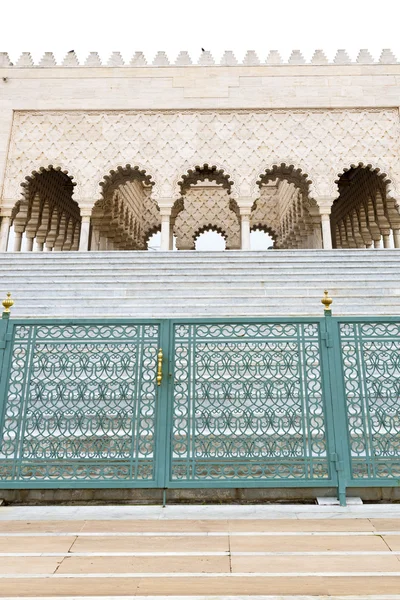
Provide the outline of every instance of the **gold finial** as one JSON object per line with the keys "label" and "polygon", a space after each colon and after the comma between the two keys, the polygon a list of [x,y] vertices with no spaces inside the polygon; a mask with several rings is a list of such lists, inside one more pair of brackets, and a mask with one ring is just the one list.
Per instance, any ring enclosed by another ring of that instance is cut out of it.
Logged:
{"label": "gold finial", "polygon": [[324,296],[321,301],[321,302],[324,306],[324,310],[326,311],[330,311],[331,309],[331,305],[333,301],[332,298],[329,297],[329,294],[327,290],[324,291]]}
{"label": "gold finial", "polygon": [[11,298],[11,293],[9,292],[8,291],[6,299],[2,302],[3,308],[4,306],[4,313],[10,313],[10,308],[14,305],[14,301]]}

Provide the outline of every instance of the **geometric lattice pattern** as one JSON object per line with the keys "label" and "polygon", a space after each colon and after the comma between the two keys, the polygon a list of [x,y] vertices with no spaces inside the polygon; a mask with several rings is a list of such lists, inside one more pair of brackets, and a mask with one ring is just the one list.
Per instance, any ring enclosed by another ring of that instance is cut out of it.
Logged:
{"label": "geometric lattice pattern", "polygon": [[365,322],[359,323],[340,323],[341,346],[351,463],[352,479],[375,479],[400,478],[400,322]]}
{"label": "geometric lattice pattern", "polygon": [[79,481],[112,483],[146,480],[150,484],[155,476],[154,468],[157,388],[156,383],[157,353],[159,346],[159,326],[155,324],[82,324],[76,325],[15,325],[5,401],[0,452],[0,481],[51,482]]}
{"label": "geometric lattice pattern", "polygon": [[181,195],[178,183],[187,170],[206,163],[223,169],[233,180],[232,196],[259,196],[258,182],[261,173],[283,162],[301,169],[311,180],[311,196],[337,196],[336,180],[343,169],[359,161],[373,166],[388,174],[394,187],[400,187],[393,174],[399,172],[399,118],[397,109],[331,109],[221,110],[202,110],[164,111],[160,110],[92,111],[15,111],[6,170],[3,196],[7,199],[19,200],[21,196],[20,184],[35,170],[50,165],[66,169],[76,184],[74,199],[79,203],[84,199],[100,200],[100,183],[110,171],[128,162],[145,170],[154,182],[152,197],[156,200],[161,197],[178,199]]}
{"label": "geometric lattice pattern", "polygon": [[174,382],[171,441],[172,450],[171,481],[196,481],[200,482],[288,480],[325,480],[330,478],[324,401],[322,389],[319,324],[286,322],[274,323],[236,323],[174,324]]}

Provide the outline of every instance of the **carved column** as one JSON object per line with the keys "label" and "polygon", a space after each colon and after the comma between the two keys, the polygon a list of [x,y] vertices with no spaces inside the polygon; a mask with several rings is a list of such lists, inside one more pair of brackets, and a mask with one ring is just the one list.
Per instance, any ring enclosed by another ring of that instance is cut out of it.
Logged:
{"label": "carved column", "polygon": [[323,248],[326,249],[332,249],[332,238],[331,234],[330,215],[325,213],[326,214],[321,214],[321,222],[322,234]]}
{"label": "carved column", "polygon": [[36,236],[36,247],[37,251],[44,251],[44,245],[50,225],[49,221],[50,211],[49,206],[47,202],[45,202],[42,211],[41,223],[38,229]]}
{"label": "carved column", "polygon": [[245,212],[241,208],[241,250],[250,250],[250,210]]}
{"label": "carved column", "polygon": [[35,237],[40,224],[40,204],[41,204],[39,195],[35,194],[34,199],[33,197],[30,213],[30,217],[25,229],[26,241],[26,251],[32,251]]}
{"label": "carved column", "polygon": [[49,252],[53,251],[54,244],[58,234],[59,224],[59,219],[60,221],[59,214],[57,208],[54,208],[51,216],[49,228],[46,238],[46,242],[45,246],[44,251]]}
{"label": "carved column", "polygon": [[390,248],[390,226],[385,209],[384,201],[381,194],[379,190],[377,190],[375,200],[376,214],[377,224],[379,228],[381,235],[383,239],[383,248]]}
{"label": "carved column", "polygon": [[81,219],[81,223],[79,243],[79,251],[88,251],[89,247],[90,222],[90,215],[82,215]]}
{"label": "carved column", "polygon": [[400,248],[400,230],[398,229],[394,229],[393,232],[394,247],[396,248]]}
{"label": "carved column", "polygon": [[91,250],[97,251],[98,249],[99,251],[100,239],[100,232],[98,228],[94,228],[93,226],[92,231]]}
{"label": "carved column", "polygon": [[80,226],[80,222],[76,221],[74,225],[73,235],[73,239],[71,249],[71,251],[78,251],[79,245]]}
{"label": "carved column", "polygon": [[61,251],[63,247],[65,241],[66,235],[67,223],[65,214],[64,213],[61,217],[57,236],[54,243],[54,247],[53,250],[56,251]]}
{"label": "carved column", "polygon": [[368,198],[367,213],[369,230],[374,244],[374,248],[381,248],[381,234],[379,226],[377,219],[376,206],[375,200],[371,198]]}
{"label": "carved column", "polygon": [[332,240],[331,225],[330,218],[332,205],[335,199],[335,197],[324,196],[315,198],[318,205],[321,217],[321,225],[322,237],[323,249],[332,249]]}
{"label": "carved column", "polygon": [[170,214],[164,214],[161,211],[161,250],[166,251],[170,250]]}
{"label": "carved column", "polygon": [[0,232],[0,252],[6,252],[7,250],[8,245],[9,233],[11,225],[11,217],[9,216],[3,216],[1,221]]}
{"label": "carved column", "polygon": [[22,232],[18,231],[14,233],[14,245],[13,250],[16,251],[21,251],[22,241]]}
{"label": "carved column", "polygon": [[241,249],[249,251],[251,247],[250,240],[250,217],[252,208],[256,200],[255,198],[248,196],[244,196],[236,199],[236,202],[239,208],[240,214],[241,240]]}
{"label": "carved column", "polygon": [[174,198],[161,198],[157,200],[160,209],[161,223],[161,239],[160,250],[165,251],[172,250],[172,247],[170,246],[171,234],[170,232],[171,228],[171,217],[172,207],[174,203]]}
{"label": "carved column", "polygon": [[389,230],[385,229],[382,230],[383,246],[385,249],[390,248],[390,228]]}
{"label": "carved column", "polygon": [[319,208],[315,203],[307,202],[306,208],[308,212],[308,218],[306,214],[306,226],[305,230],[307,234],[307,236],[305,248],[312,249],[319,249],[323,248],[322,238],[321,219]]}
{"label": "carved column", "polygon": [[22,242],[22,238],[28,219],[29,204],[27,200],[23,200],[20,205],[19,210],[14,220],[14,251],[21,251]]}
{"label": "carved column", "polygon": [[74,225],[72,219],[69,219],[68,223],[66,227],[66,233],[63,245],[61,249],[64,251],[70,251],[72,246],[73,239]]}

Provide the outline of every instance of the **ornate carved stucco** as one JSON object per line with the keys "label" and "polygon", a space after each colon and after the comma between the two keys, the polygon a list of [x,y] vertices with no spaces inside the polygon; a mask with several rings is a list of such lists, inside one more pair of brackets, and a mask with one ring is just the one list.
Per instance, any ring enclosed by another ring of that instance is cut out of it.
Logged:
{"label": "ornate carved stucco", "polygon": [[370,164],[386,173],[391,181],[387,192],[393,196],[400,187],[399,118],[396,109],[300,109],[296,110],[212,110],[148,111],[15,111],[3,195],[4,202],[21,198],[20,184],[34,170],[51,165],[67,170],[77,184],[74,196],[81,206],[92,205],[101,197],[100,182],[109,171],[127,163],[145,170],[155,184],[152,192],[153,198],[179,198],[181,176],[198,165],[208,164],[229,173],[233,183],[231,194],[235,198],[259,195],[258,181],[260,174],[282,163],[296,166],[309,176],[311,197],[338,196],[336,181],[340,172],[354,164]]}
{"label": "ornate carved stucco", "polygon": [[195,245],[195,239],[200,232],[211,229],[218,231],[226,238],[226,249],[240,249],[240,223],[237,213],[230,208],[231,200],[226,189],[216,186],[201,186],[188,189],[184,197],[184,206],[182,210],[175,219],[174,232],[176,236],[176,245],[178,249],[194,249]]}
{"label": "ornate carved stucco", "polygon": [[99,235],[113,240],[113,248],[136,249],[145,250],[149,236],[160,228],[160,214],[156,203],[151,197],[151,186],[140,178],[135,177],[135,173],[127,170],[125,177],[114,177],[107,186],[103,186],[103,198],[95,203],[92,213],[92,224],[99,231]]}
{"label": "ornate carved stucco", "polygon": [[253,206],[250,221],[252,229],[258,229],[267,231],[276,237],[276,235],[280,229],[279,198],[279,191],[277,183],[267,186],[262,186],[260,189],[260,194],[259,198]]}

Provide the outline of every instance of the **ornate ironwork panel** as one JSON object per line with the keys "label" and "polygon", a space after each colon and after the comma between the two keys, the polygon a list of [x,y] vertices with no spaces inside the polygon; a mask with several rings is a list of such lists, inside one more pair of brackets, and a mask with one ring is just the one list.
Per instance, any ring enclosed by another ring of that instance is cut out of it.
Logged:
{"label": "ornate ironwork panel", "polygon": [[351,475],[353,479],[375,479],[400,478],[400,322],[371,322],[343,322],[339,324],[341,351],[341,361],[343,370],[351,466]]}
{"label": "ornate ironwork panel", "polygon": [[226,482],[273,481],[275,486],[284,481],[312,482],[328,480],[331,476],[326,428],[326,414],[322,380],[321,347],[318,322],[291,322],[175,323],[173,335],[173,395],[171,441],[171,468],[170,477],[172,482]]}
{"label": "ornate ironwork panel", "polygon": [[158,324],[15,324],[8,369],[3,408],[0,455],[0,481],[48,482],[103,482],[108,485],[114,482],[145,481],[150,485],[155,478],[156,402],[157,395],[156,376],[160,329]]}

